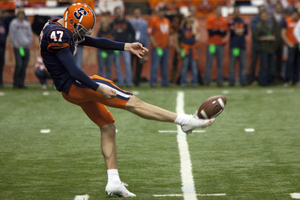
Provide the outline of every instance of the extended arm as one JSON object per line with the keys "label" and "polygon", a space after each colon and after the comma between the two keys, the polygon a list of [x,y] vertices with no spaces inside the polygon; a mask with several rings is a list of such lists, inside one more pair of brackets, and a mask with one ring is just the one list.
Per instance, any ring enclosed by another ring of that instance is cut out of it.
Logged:
{"label": "extended arm", "polygon": [[118,42],[111,40],[103,38],[95,38],[87,36],[84,37],[86,37],[85,41],[80,44],[83,45],[99,48],[110,50],[114,50],[129,51],[133,54],[137,55],[140,59],[142,54],[143,56],[145,52],[148,51],[147,48],[143,47],[140,43],[137,42],[133,43],[128,43]]}
{"label": "extended arm", "polygon": [[104,38],[96,38],[88,36],[85,36],[85,41],[79,44],[81,45],[90,46],[92,47],[104,49],[109,50],[119,50],[123,51],[124,49],[125,43],[121,42],[118,42]]}

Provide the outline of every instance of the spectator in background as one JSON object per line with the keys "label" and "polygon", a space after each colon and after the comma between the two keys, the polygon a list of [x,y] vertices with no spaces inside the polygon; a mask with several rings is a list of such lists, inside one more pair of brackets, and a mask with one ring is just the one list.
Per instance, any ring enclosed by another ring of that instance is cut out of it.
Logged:
{"label": "spectator in background", "polygon": [[88,6],[93,10],[95,10],[95,7],[94,0],[74,0],[73,3],[82,3],[87,5]]}
{"label": "spectator in background", "polygon": [[9,32],[9,26],[11,22],[15,17],[15,13],[16,7],[15,3],[11,0],[4,0],[0,2],[0,9],[2,9],[3,13],[2,12],[3,21],[5,25],[7,33]]}
{"label": "spectator in background", "polygon": [[[295,27],[294,28],[293,34],[299,45],[300,43],[300,20],[297,21],[299,22],[297,22]],[[300,13],[299,11],[300,7],[300,1],[299,3],[299,10],[296,6],[296,8],[298,12],[299,15]]]}
{"label": "spectator in background", "polygon": [[[197,17],[197,11],[195,5],[191,5],[187,8],[189,8],[189,12],[188,13],[190,16],[190,20],[192,20],[193,25],[195,28],[196,29],[199,31],[200,31],[199,28],[199,23]],[[188,18],[184,18],[181,22],[180,29],[182,29],[184,24],[187,22],[185,20]]]}
{"label": "spectator in background", "polygon": [[33,37],[30,23],[25,19],[25,14],[24,9],[19,9],[17,13],[17,18],[13,19],[9,27],[9,37],[12,44],[14,48],[15,59],[16,65],[14,75],[13,88],[19,88],[23,89],[28,88],[24,85],[24,81],[26,73],[26,69],[28,64],[30,51],[29,52],[29,48],[32,42]]}
{"label": "spectator in background", "polygon": [[[199,16],[199,12],[197,12],[197,8],[194,4],[189,6],[189,12],[191,15],[193,26],[195,26],[195,28],[198,32],[199,36],[197,37],[200,37],[200,29],[199,22],[197,17]],[[202,86],[203,84],[203,80],[200,72],[198,69],[198,81]],[[198,59],[197,61],[197,69],[198,67]],[[198,46],[197,48],[198,50],[199,53],[199,51]]]}
{"label": "spectator in background", "polygon": [[260,17],[260,21],[256,26],[253,33],[255,41],[257,42],[259,46],[258,47],[261,53],[261,62],[258,79],[258,84],[262,86],[267,86],[271,84],[272,77],[272,73],[275,66],[274,52],[275,52],[274,48],[275,42],[274,30],[271,25],[267,22],[268,16],[266,12],[261,12],[259,16]]}
{"label": "spectator in background", "polygon": [[15,15],[16,6],[14,2],[11,0],[4,0],[0,2],[0,8],[2,9],[4,17],[5,16],[9,16],[14,17]]}
{"label": "spectator in background", "polygon": [[[75,56],[76,63],[77,65],[80,69],[82,68],[83,58],[83,45],[79,45],[81,44],[77,45],[77,52]],[[88,5],[94,12],[95,7],[94,2],[94,0],[74,0],[73,3],[82,3]]]}
{"label": "spectator in background", "polygon": [[299,0],[295,0],[297,1],[294,1],[292,5],[291,5],[286,9],[287,11],[290,7],[294,8],[293,7],[297,9],[298,13],[300,13],[300,1]]}
{"label": "spectator in background", "polygon": [[73,2],[73,0],[57,0],[57,6],[60,7],[66,7],[72,4]]}
{"label": "spectator in background", "polygon": [[152,11],[155,11],[156,7],[157,9],[158,4],[162,2],[161,0],[148,0],[148,3]]}
{"label": "spectator in background", "polygon": [[[180,44],[181,40],[181,34],[180,36],[179,31],[181,26],[182,28],[183,24],[181,24],[182,20],[182,15],[179,14],[175,16],[174,17],[171,23],[171,32],[177,40],[178,44]],[[174,51],[173,59],[172,63],[171,72],[170,82],[173,83],[178,82],[179,84],[180,78],[179,76],[179,80],[175,80],[176,78],[178,65],[180,58],[178,53],[176,52],[178,51]]]}
{"label": "spectator in background", "polygon": [[47,85],[46,81],[47,79],[51,79],[51,77],[46,68],[45,67],[45,66],[41,57],[39,56],[37,59],[37,61],[35,65],[35,74],[36,76],[39,80],[41,84],[41,88],[43,89],[47,89]]}
{"label": "spectator in background", "polygon": [[7,30],[6,25],[3,20],[3,13],[1,9],[0,10],[0,89],[3,88],[4,88],[3,81],[3,72],[5,61],[5,52],[6,42]]}
{"label": "spectator in background", "polygon": [[156,87],[158,68],[160,64],[161,66],[161,74],[162,80],[161,84],[164,88],[169,86],[168,73],[168,66],[169,44],[170,26],[170,22],[165,16],[165,8],[163,7],[157,7],[156,14],[150,21],[148,31],[150,43],[151,63],[151,71],[150,86],[152,87]]}
{"label": "spectator in background", "polygon": [[[98,49],[97,51],[98,65],[99,69],[98,70],[98,74],[99,76],[107,78],[107,79],[111,79],[111,69],[114,57],[114,53],[112,50]],[[114,33],[110,28],[110,22],[108,17],[103,17],[100,22],[100,28],[97,34],[97,37],[100,37],[109,39],[114,40]],[[106,67],[106,74],[104,77],[104,72],[103,71],[104,67]]]}
{"label": "spectator in background", "polygon": [[[147,33],[148,25],[147,21],[145,19],[141,18],[141,9],[137,7],[135,8],[134,9],[134,17],[129,20],[135,31],[135,41],[141,43],[144,47],[148,48],[149,42],[149,38]],[[141,75],[143,64],[147,59],[147,57],[145,54],[142,58],[142,59],[137,57],[136,55],[132,55],[132,65],[135,61],[136,65],[136,69],[134,82],[135,86],[139,86],[139,84],[141,80]]]}
{"label": "spectator in background", "polygon": [[211,79],[212,66],[213,62],[213,59],[216,55],[217,63],[217,86],[222,88],[223,84],[223,66],[224,50],[225,40],[224,40],[227,33],[228,27],[226,20],[222,17],[221,12],[221,8],[220,6],[216,6],[214,15],[210,16],[206,21],[206,27],[208,32],[207,51],[207,57],[206,64],[205,77],[204,82],[205,86],[209,86]]}
{"label": "spectator in background", "polygon": [[276,4],[280,3],[285,10],[288,6],[288,4],[287,0],[265,0],[263,5],[266,9],[267,14],[272,15],[275,11]]}
{"label": "spectator in background", "polygon": [[284,86],[286,87],[288,86],[290,81],[292,81],[292,84],[297,86],[300,87],[300,82],[299,84],[300,76],[299,78],[300,72],[300,56],[299,49],[298,45],[299,43],[293,34],[294,30],[295,27],[299,19],[299,15],[296,9],[293,9],[291,14],[290,16],[286,18],[282,25],[283,29],[282,28],[281,35],[283,40],[287,46],[288,48],[288,58],[284,82]]}
{"label": "spectator in background", "polygon": [[234,6],[251,6],[251,1],[253,0],[235,0],[234,2]]}
{"label": "spectator in background", "polygon": [[259,18],[260,13],[264,12],[266,11],[264,6],[262,5],[258,7],[258,14],[253,16],[251,19],[250,24],[250,26],[252,34],[252,41],[251,54],[251,58],[250,69],[249,74],[247,80],[247,85],[251,85],[254,82],[255,78],[255,73],[256,69],[257,61],[260,56],[259,44],[258,43],[254,38],[253,32],[256,26],[260,21],[260,16]]}
{"label": "spectator in background", "polygon": [[199,29],[199,23],[197,17],[197,9],[195,5],[190,5],[189,7],[189,11],[192,22],[196,29]]}
{"label": "spectator in background", "polygon": [[230,61],[229,82],[229,86],[234,86],[235,84],[235,65],[237,60],[239,60],[240,67],[239,72],[239,79],[241,87],[246,85],[246,71],[247,59],[246,50],[245,37],[248,33],[248,29],[247,25],[244,21],[240,16],[240,10],[238,6],[235,6],[234,9],[233,13],[234,17],[230,21],[228,24],[230,31]]}
{"label": "spectator in background", "polygon": [[166,1],[166,2],[165,6],[167,10],[166,12],[166,16],[171,22],[175,16],[178,15],[179,6],[178,4],[178,0],[170,0]]}
{"label": "spectator in background", "polygon": [[213,0],[199,0],[195,6],[197,13],[197,17],[209,17],[209,15],[213,14],[213,12],[216,5],[217,7],[218,2],[219,2],[221,1]]}
{"label": "spectator in background", "polygon": [[192,86],[197,88],[198,84],[198,71],[197,67],[198,53],[198,44],[200,37],[197,25],[195,24],[191,15],[192,14],[187,14],[184,19],[185,23],[182,28],[178,31],[181,36],[181,41],[180,45],[176,41],[177,47],[177,52],[181,55],[182,59],[181,78],[180,83],[181,87],[186,87],[187,81],[187,73],[190,65],[191,69],[192,79]]}
{"label": "spectator in background", "polygon": [[275,4],[275,9],[272,16],[271,17],[272,25],[275,32],[274,32],[276,40],[275,41],[275,65],[273,81],[275,84],[281,82],[282,84],[281,71],[282,66],[283,46],[283,40],[281,36],[282,24],[285,20],[283,16],[283,10],[282,6],[280,2],[279,2]]}
{"label": "spectator in background", "polygon": [[109,15],[114,15],[115,11],[116,8],[120,8],[121,9],[121,13],[124,13],[125,11],[124,3],[123,0],[99,0],[98,7],[98,8],[100,12],[100,14]]}
{"label": "spectator in background", "polygon": [[[135,38],[135,33],[134,29],[129,21],[124,18],[124,14],[121,9],[122,8],[116,7],[115,10],[115,19],[110,25],[112,30],[114,31],[115,41],[122,42],[133,42]],[[131,57],[131,53],[127,51],[115,51],[115,65],[118,82],[119,87],[122,87],[124,83],[122,71],[121,73],[121,64],[120,60],[122,55],[124,62],[125,67],[126,79],[125,77],[127,87],[131,87],[132,85],[132,70]]]}

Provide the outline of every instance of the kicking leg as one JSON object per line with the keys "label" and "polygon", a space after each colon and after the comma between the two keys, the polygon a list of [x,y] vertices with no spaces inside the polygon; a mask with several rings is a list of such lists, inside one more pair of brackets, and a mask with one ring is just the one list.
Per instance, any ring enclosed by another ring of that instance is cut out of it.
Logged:
{"label": "kicking leg", "polygon": [[178,115],[177,113],[171,112],[167,110],[161,108],[147,103],[139,99],[135,96],[131,96],[127,103],[125,107],[125,109],[143,118],[151,120],[154,120],[166,122],[174,122],[176,119]]}
{"label": "kicking leg", "polygon": [[132,95],[128,101],[125,107],[125,109],[143,118],[153,120],[176,123],[176,124],[181,125],[182,129],[186,134],[190,133],[196,128],[202,128],[208,126],[209,126],[213,123],[215,119],[204,120],[198,118],[197,113],[193,115],[181,114],[174,113],[153,105],[144,102]]}
{"label": "kicking leg", "polygon": [[[194,114],[193,116],[185,114],[177,114],[173,112],[168,111],[159,107],[146,103],[142,101],[130,93],[120,89],[112,83],[112,81],[103,78],[96,75],[90,77],[95,81],[103,85],[116,91],[117,95],[114,99],[106,99],[99,93],[90,89],[81,88],[73,85],[70,87],[68,96],[63,93],[64,98],[68,101],[72,103],[86,101],[86,98],[90,100],[87,102],[97,102],[110,107],[125,109],[143,118],[147,119],[160,121],[167,122],[171,122],[176,124],[181,125],[182,129],[185,133],[190,133],[193,129],[198,128],[202,128],[211,125],[214,121],[214,119],[204,120],[198,118],[197,114]],[[96,113],[92,110],[91,115]],[[104,125],[109,124],[108,122]]]}

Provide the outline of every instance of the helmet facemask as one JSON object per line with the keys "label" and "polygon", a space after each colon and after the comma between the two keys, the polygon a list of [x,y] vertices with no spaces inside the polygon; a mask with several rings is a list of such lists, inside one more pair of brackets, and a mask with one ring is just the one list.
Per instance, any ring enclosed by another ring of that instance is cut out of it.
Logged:
{"label": "helmet facemask", "polygon": [[76,42],[75,40],[75,44],[78,44],[84,41],[85,39],[85,35],[91,35],[91,34],[93,30],[93,28],[92,28],[88,30],[84,27],[81,23],[83,16],[81,16],[81,17],[78,24],[74,23],[73,26],[74,34],[73,32],[73,37],[77,35]]}
{"label": "helmet facemask", "polygon": [[76,37],[75,44],[78,44],[84,41],[85,40],[85,36],[86,34],[91,35],[89,34],[91,31],[86,29],[83,25],[79,24],[75,24],[77,23],[73,24],[73,28],[74,32],[73,34],[73,38]]}

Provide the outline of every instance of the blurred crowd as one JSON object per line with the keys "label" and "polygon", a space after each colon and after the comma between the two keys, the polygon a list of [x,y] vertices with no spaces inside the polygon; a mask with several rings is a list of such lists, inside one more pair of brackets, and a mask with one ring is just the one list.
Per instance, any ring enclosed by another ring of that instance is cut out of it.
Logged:
{"label": "blurred crowd", "polygon": [[[258,8],[258,14],[253,16],[247,25],[240,12],[240,5],[249,5],[249,1],[236,1],[233,6],[233,14],[226,18],[222,17],[221,6],[228,5],[232,1],[178,0],[161,1],[153,0],[145,1],[146,7],[138,5],[132,6],[126,6],[126,2],[119,0],[112,1],[102,0],[97,1],[97,6],[93,0],[73,0],[72,4],[78,2],[85,3],[93,9],[99,8],[99,13],[101,13],[100,28],[97,32],[97,36],[121,42],[139,42],[149,49],[149,53],[141,58],[132,55],[128,52],[120,51],[97,50],[98,68],[98,74],[108,79],[112,78],[112,67],[115,67],[115,75],[118,86],[138,86],[143,79],[141,76],[144,64],[149,58],[151,67],[149,85],[156,88],[158,75],[160,71],[161,87],[169,87],[171,83],[176,83],[183,87],[189,85],[196,87],[201,84],[207,87],[211,84],[213,61],[216,60],[217,69],[216,85],[223,88],[224,79],[228,79],[228,86],[234,86],[238,80],[241,86],[251,85],[256,79],[260,86],[266,86],[280,84],[286,87],[291,84],[300,87],[300,24],[299,19],[300,3],[296,1],[290,2],[283,0],[279,1],[271,0],[262,1]],[[39,33],[41,27],[34,26],[27,21],[23,7],[18,9],[18,5],[27,6],[33,1],[15,1],[5,0],[0,3],[0,87],[4,87],[2,74],[4,65],[4,58],[7,35],[13,45],[16,63],[13,86],[15,88],[26,88],[24,81],[30,53],[30,47],[32,40],[32,32]],[[200,74],[198,62],[200,33],[198,19],[200,17],[204,17],[206,21],[206,30],[208,35],[206,51],[206,61],[204,74]],[[51,78],[43,65],[41,58],[37,58],[35,73],[41,83],[43,89],[47,88],[46,80]],[[223,77],[224,61],[224,51],[229,51],[230,60],[228,77]],[[83,47],[79,45],[76,56],[77,66],[81,69],[82,63]],[[245,36],[251,33],[251,51],[247,53]],[[175,38],[174,51],[170,51],[170,37]],[[142,19],[144,14],[152,14],[150,20]],[[59,0],[60,5],[68,5],[72,2]],[[128,19],[125,15],[129,9],[132,13]],[[256,77],[256,67],[259,63],[258,77]],[[38,1],[37,5],[45,6],[42,1]],[[229,50],[224,48],[229,42]],[[250,53],[250,60],[246,60],[249,53]],[[248,67],[250,72],[246,75]],[[238,69],[238,76],[235,70]],[[171,70],[167,66],[172,66]]]}

